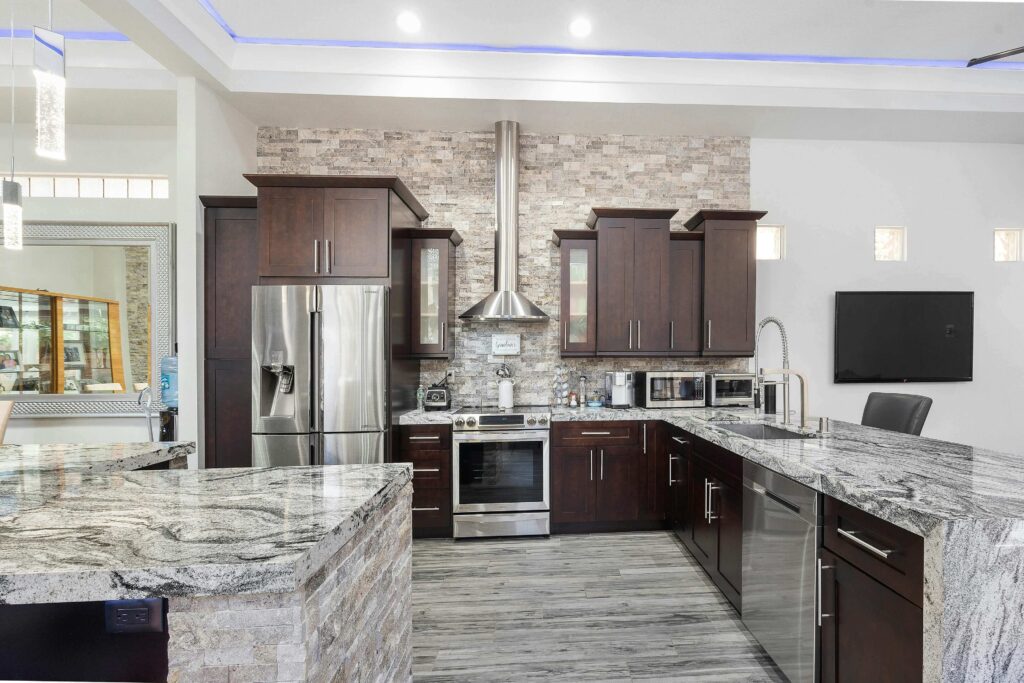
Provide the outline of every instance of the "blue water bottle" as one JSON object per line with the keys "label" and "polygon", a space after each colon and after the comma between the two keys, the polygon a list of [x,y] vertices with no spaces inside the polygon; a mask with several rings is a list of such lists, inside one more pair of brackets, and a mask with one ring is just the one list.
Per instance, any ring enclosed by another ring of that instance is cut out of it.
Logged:
{"label": "blue water bottle", "polygon": [[177,345],[175,345],[175,354],[163,357],[160,364],[160,378],[161,400],[168,408],[178,408],[178,370]]}

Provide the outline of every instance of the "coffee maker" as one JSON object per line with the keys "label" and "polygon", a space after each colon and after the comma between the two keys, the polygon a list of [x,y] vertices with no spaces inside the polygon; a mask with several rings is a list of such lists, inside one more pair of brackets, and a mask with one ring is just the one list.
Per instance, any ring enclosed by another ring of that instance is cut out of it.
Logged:
{"label": "coffee maker", "polygon": [[635,407],[634,384],[634,373],[630,371],[607,371],[605,375],[605,394],[606,406],[614,408],[630,408]]}

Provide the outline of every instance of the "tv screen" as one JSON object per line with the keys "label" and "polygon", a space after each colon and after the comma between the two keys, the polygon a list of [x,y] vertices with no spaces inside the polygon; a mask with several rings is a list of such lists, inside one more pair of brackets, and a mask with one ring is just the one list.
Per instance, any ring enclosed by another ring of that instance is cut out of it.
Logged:
{"label": "tv screen", "polygon": [[973,292],[836,292],[834,382],[913,382],[968,381],[972,379],[973,359]]}

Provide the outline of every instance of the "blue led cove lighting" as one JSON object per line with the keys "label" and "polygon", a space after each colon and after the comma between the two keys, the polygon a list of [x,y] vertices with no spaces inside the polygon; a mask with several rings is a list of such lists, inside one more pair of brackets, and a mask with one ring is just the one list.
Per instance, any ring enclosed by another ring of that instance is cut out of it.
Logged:
{"label": "blue led cove lighting", "polygon": [[[883,66],[928,68],[966,68],[966,60],[842,56],[824,55],[752,53],[697,51],[661,51],[657,50],[580,48],[546,45],[496,45],[476,43],[414,42],[351,40],[322,38],[292,38],[245,36],[237,34],[214,6],[211,0],[196,0],[199,4],[233,41],[239,44],[262,45],[383,49],[557,55],[628,57],[663,59],[756,62],[808,64]],[[999,61],[977,65],[972,69],[1024,70],[1024,62]]]}

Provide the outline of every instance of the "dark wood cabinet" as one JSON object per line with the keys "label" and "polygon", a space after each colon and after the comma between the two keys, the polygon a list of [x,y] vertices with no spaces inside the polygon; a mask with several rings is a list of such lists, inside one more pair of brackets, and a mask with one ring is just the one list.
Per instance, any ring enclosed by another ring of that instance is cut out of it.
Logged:
{"label": "dark wood cabinet", "polygon": [[663,446],[659,450],[662,459],[659,471],[659,494],[665,497],[664,509],[666,521],[682,541],[689,528],[690,513],[687,507],[690,498],[689,455],[689,444],[684,431],[674,427],[669,427],[664,430]]}
{"label": "dark wood cabinet", "polygon": [[414,537],[450,537],[452,533],[452,470],[451,427],[447,425],[416,425],[395,427],[397,434],[393,451],[392,462],[412,462],[413,486],[412,517]]}
{"label": "dark wood cabinet", "polygon": [[323,190],[318,188],[282,187],[261,187],[259,191],[258,230],[258,240],[260,255],[259,276],[315,277],[320,275],[324,249],[323,210]]}
{"label": "dark wood cabinet", "polygon": [[635,447],[613,447],[599,447],[597,455],[596,491],[595,514],[596,520],[604,522],[631,522],[640,520],[641,506],[646,488],[641,475],[646,469],[646,459],[641,450]]}
{"label": "dark wood cabinet", "polygon": [[822,623],[821,630],[821,682],[826,683],[849,681],[898,681],[912,683],[923,679],[923,622],[922,609],[840,557],[826,550],[821,550]]}
{"label": "dark wood cabinet", "polygon": [[698,212],[686,223],[687,229],[704,233],[703,332],[702,351],[704,355],[724,355],[735,356],[752,355],[754,350],[756,287],[756,222],[765,212],[754,211],[704,210]]}
{"label": "dark wood cabinet", "polygon": [[324,188],[323,193],[323,263],[322,274],[329,276],[361,278],[384,278],[389,276],[389,253],[390,235],[388,215],[389,199],[388,190],[375,188]]}
{"label": "dark wood cabinet", "polygon": [[670,232],[668,219],[650,219],[636,218],[634,230],[634,258],[633,315],[635,319],[635,348],[636,352],[660,354],[669,351],[670,341],[669,311],[670,307]]}
{"label": "dark wood cabinet", "polygon": [[412,239],[410,245],[411,263],[410,294],[411,315],[409,328],[411,336],[410,353],[417,357],[450,357],[450,330],[451,324],[449,304],[454,298],[449,290],[455,278],[455,247],[447,237]]}
{"label": "dark wood cabinet", "polygon": [[203,452],[206,467],[248,467],[252,461],[250,392],[251,388],[251,286],[258,284],[259,256],[257,234],[256,197],[219,197],[205,196],[200,198],[205,207],[204,224],[204,429]]}
{"label": "dark wood cabinet", "polygon": [[630,218],[605,218],[598,221],[598,252],[597,265],[598,271],[597,294],[599,313],[597,324],[596,349],[598,353],[633,351],[634,243],[634,220]]}
{"label": "dark wood cabinet", "polygon": [[[597,322],[597,242],[592,231],[555,231],[559,238],[560,256],[560,278],[561,300],[560,318],[561,328],[560,351],[563,356],[594,355],[596,348]],[[577,238],[573,233],[584,233],[585,237]]]}
{"label": "dark wood cabinet", "polygon": [[556,524],[592,522],[595,518],[594,502],[595,498],[595,453],[593,448],[570,448],[553,449],[551,456],[551,522]]}
{"label": "dark wood cabinet", "polygon": [[718,573],[733,589],[737,595],[741,592],[743,518],[742,505],[743,493],[741,481],[724,478],[719,478],[715,482],[712,513],[717,519],[719,539],[718,548]]}
{"label": "dark wood cabinet", "polygon": [[673,233],[669,249],[669,271],[670,275],[669,298],[669,352],[678,355],[699,355],[702,348],[703,248],[703,241],[691,238],[690,232],[677,235]]}

